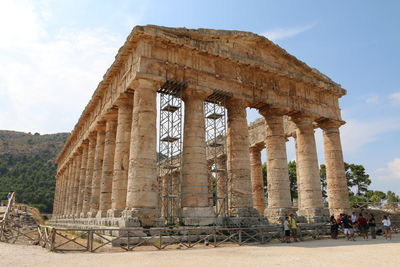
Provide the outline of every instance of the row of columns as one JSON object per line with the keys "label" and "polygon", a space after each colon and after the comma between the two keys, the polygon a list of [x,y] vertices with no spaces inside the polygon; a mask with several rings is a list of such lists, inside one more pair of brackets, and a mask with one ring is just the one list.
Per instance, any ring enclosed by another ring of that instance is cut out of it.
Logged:
{"label": "row of columns", "polygon": [[[77,216],[82,217],[138,217],[144,225],[151,225],[160,216],[156,158],[156,100],[157,88],[151,81],[139,80],[133,95],[129,95],[117,101],[116,107],[112,109],[99,121],[95,130],[84,140],[58,174],[54,212],[59,217]],[[253,216],[264,213],[263,189],[261,168],[260,151],[253,148],[249,151],[249,136],[246,115],[246,102],[232,98],[227,104],[228,121],[227,138],[227,166],[229,181],[228,190],[222,194],[228,194],[228,204],[231,215],[242,217]],[[188,88],[183,95],[185,106],[184,141],[182,159],[182,215],[189,218],[201,215],[212,216],[214,211],[208,200],[208,181],[204,124],[204,102],[206,96]],[[283,126],[283,113],[269,109],[261,109],[260,113],[265,117],[267,136],[265,141],[267,150],[268,192],[268,204],[267,215],[279,214],[292,207],[290,194],[284,131]],[[299,210],[304,210],[309,215],[322,208],[322,200],[312,120],[308,117],[299,117],[294,120],[298,128],[296,132],[301,205]],[[332,124],[327,125],[325,139],[328,181],[332,201],[331,206],[341,208],[348,204],[336,197],[348,191],[342,166],[343,164],[338,127]],[[223,191],[223,186],[217,186]]]}
{"label": "row of columns", "polygon": [[[260,113],[265,117],[266,133],[265,146],[267,151],[268,197],[268,207],[264,208],[264,191],[261,189],[263,185],[261,161],[261,153],[262,147],[250,147],[254,207],[262,214],[270,218],[278,218],[293,212],[291,199],[286,150],[286,138],[283,126],[283,119],[284,111],[271,109],[260,109]],[[315,220],[319,217],[327,215],[324,209],[323,204],[318,161],[314,132],[313,118],[309,116],[291,116],[292,121],[296,124],[296,131],[294,135],[296,146],[296,156],[298,195],[298,215],[303,216],[311,220]],[[344,170],[344,164],[339,132],[340,122],[332,121],[327,121],[318,124],[323,131],[325,160],[327,171],[329,213],[336,214],[349,210],[348,188]]]}

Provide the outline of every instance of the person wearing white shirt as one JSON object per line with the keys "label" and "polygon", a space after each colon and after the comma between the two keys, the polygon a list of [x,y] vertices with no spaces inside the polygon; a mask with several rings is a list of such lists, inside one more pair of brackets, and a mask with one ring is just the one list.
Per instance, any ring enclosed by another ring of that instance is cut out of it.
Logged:
{"label": "person wearing white shirt", "polygon": [[382,222],[383,226],[383,228],[385,235],[385,239],[387,240],[389,239],[390,241],[392,237],[391,234],[391,223],[390,218],[386,215],[384,215],[383,218]]}

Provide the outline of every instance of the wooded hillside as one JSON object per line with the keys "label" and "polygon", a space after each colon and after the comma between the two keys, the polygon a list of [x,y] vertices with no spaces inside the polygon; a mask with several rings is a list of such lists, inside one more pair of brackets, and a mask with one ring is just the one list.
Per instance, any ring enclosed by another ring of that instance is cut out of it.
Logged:
{"label": "wooded hillside", "polygon": [[2,200],[9,191],[17,191],[17,202],[25,203],[39,208],[41,212],[50,213],[52,209],[54,195],[55,177],[56,167],[54,161],[55,157],[61,150],[69,133],[48,134],[44,135],[18,132],[0,130],[0,197]]}

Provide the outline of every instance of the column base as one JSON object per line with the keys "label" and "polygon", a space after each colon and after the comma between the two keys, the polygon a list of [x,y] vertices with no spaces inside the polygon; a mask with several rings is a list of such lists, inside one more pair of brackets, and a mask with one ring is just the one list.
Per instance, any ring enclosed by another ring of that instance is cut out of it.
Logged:
{"label": "column base", "polygon": [[335,218],[340,214],[350,214],[352,213],[352,209],[350,208],[329,208],[329,213],[330,215],[334,215],[335,217]]}
{"label": "column base", "polygon": [[308,223],[326,222],[329,221],[329,212],[327,208],[313,208],[311,209],[300,209],[297,211],[297,215],[300,217],[304,217]]}
{"label": "column base", "polygon": [[184,225],[191,226],[203,226],[212,225],[216,223],[216,217],[215,212],[213,207],[183,207],[182,210],[182,221]]}
{"label": "column base", "polygon": [[79,217],[82,218],[86,218],[87,217],[87,213],[83,212],[81,213],[80,213]]}
{"label": "column base", "polygon": [[277,224],[282,223],[286,216],[288,216],[291,214],[295,214],[297,210],[291,207],[286,207],[288,208],[266,208],[264,211],[264,216],[268,218],[269,223]]}
{"label": "column base", "polygon": [[107,212],[107,217],[116,218],[121,217],[124,210],[113,209],[109,209]]}
{"label": "column base", "polygon": [[260,215],[256,208],[251,207],[247,207],[245,208],[231,208],[230,211],[230,215],[236,217],[260,217]]}
{"label": "column base", "polygon": [[140,226],[146,227],[151,226],[160,226],[164,225],[161,218],[160,217],[159,210],[154,208],[134,208],[130,209],[127,209],[122,212],[122,217],[127,218],[133,218],[140,222]]}
{"label": "column base", "polygon": [[98,211],[89,211],[87,214],[87,218],[95,218],[97,214]]}
{"label": "column base", "polygon": [[96,218],[103,218],[107,217],[107,210],[99,210],[96,215]]}

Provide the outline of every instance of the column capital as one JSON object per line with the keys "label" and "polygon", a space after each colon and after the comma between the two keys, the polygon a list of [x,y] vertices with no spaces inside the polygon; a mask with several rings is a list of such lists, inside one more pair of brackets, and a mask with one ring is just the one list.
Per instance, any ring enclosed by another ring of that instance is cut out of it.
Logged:
{"label": "column capital", "polygon": [[248,107],[248,102],[242,99],[236,98],[232,98],[226,101],[226,108],[231,110],[232,109],[244,109]]}
{"label": "column capital", "polygon": [[297,128],[300,130],[309,130],[312,129],[313,131],[316,126],[315,125],[315,117],[311,115],[302,113],[298,113],[300,114],[291,115],[290,118],[290,120],[295,123]]}
{"label": "column capital", "polygon": [[133,105],[133,100],[134,94],[130,93],[122,93],[115,102],[118,107],[124,105]]}
{"label": "column capital", "polygon": [[263,147],[256,145],[255,146],[251,146],[249,147],[249,151],[252,153],[257,153],[262,152],[260,151],[264,148]]}
{"label": "column capital", "polygon": [[132,82],[131,86],[134,91],[144,89],[148,90],[152,90],[156,91],[161,87],[162,83],[160,81],[156,81],[151,79],[138,78],[140,79],[136,79]]}
{"label": "column capital", "polygon": [[106,124],[105,121],[98,121],[96,127],[96,131],[99,132],[104,132],[106,128]]}
{"label": "column capital", "polygon": [[89,139],[84,139],[82,142],[81,146],[83,147],[87,147],[89,144]]}
{"label": "column capital", "polygon": [[265,105],[259,109],[259,113],[267,119],[270,116],[281,116],[285,115],[289,113],[289,109],[285,108],[275,107],[269,105]]}
{"label": "column capital", "polygon": [[96,131],[93,131],[89,132],[88,136],[88,140],[91,140],[96,139],[97,133]]}
{"label": "column capital", "polygon": [[345,121],[339,120],[325,119],[327,120],[320,121],[319,120],[318,125],[321,129],[325,130],[333,128],[338,129],[338,128],[346,123]]}
{"label": "column capital", "polygon": [[206,100],[209,95],[209,93],[202,90],[198,90],[194,88],[190,87],[188,87],[184,89],[182,94],[182,98],[185,102],[189,100],[194,98],[199,99],[203,101]]}
{"label": "column capital", "polygon": [[110,121],[117,120],[118,114],[118,108],[114,107],[112,108],[110,108],[107,112],[102,118],[107,121],[112,120]]}

